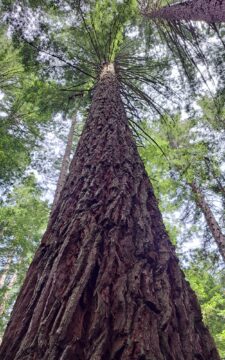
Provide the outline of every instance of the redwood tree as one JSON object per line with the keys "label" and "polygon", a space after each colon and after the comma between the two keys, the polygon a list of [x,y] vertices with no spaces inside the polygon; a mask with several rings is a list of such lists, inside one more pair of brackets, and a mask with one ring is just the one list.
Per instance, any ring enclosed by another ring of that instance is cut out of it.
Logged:
{"label": "redwood tree", "polygon": [[30,267],[25,281],[15,305],[10,322],[7,327],[0,352],[1,360],[24,359],[150,359],[217,360],[219,356],[209,332],[202,322],[201,312],[195,295],[185,280],[174,251],[164,227],[152,188],[137,151],[127,119],[120,93],[120,87],[113,64],[105,64],[102,70],[94,94],[92,104],[86,124],[73,160],[68,178],[41,244]]}
{"label": "redwood tree", "polygon": [[178,21],[182,20],[189,21],[191,20],[196,21],[204,21],[208,23],[225,22],[225,1],[223,0],[217,1],[219,0],[188,0],[182,2],[168,5],[158,9],[148,9],[148,6],[144,11],[145,15],[149,16],[151,18],[159,18],[164,19],[170,21]]}
{"label": "redwood tree", "polygon": [[[117,1],[113,1],[113,16],[109,20],[99,8],[104,1],[96,1],[95,15],[98,22],[91,33],[90,27],[93,17],[87,21],[81,12],[84,26],[99,62],[96,67],[99,71],[93,95],[91,108],[65,183],[40,246],[28,271],[24,284],[18,297],[0,349],[0,359],[5,360],[54,360],[87,359],[100,360],[106,359],[141,360],[191,360],[195,359],[220,360],[212,338],[203,323],[200,309],[196,296],[184,278],[172,245],[165,230],[153,190],[137,150],[125,109],[128,86],[138,100],[144,99],[155,108],[155,102],[135,86],[138,81],[151,82],[156,88],[156,82],[153,76],[154,60],[143,70],[143,59],[139,54],[140,66],[133,66],[134,54],[130,58],[126,47],[124,58],[114,62],[116,50],[124,32],[122,21],[123,14],[116,9]],[[84,75],[90,74],[92,63],[88,57]],[[122,74],[126,66],[133,70],[134,84],[131,78],[132,73]],[[79,61],[73,63],[69,61],[74,70],[79,68]],[[84,30],[82,32],[82,46],[86,47]],[[78,57],[84,57],[85,53],[79,52]],[[65,42],[64,51],[70,41]],[[108,1],[105,9],[108,14]],[[106,55],[104,49],[110,50]]]}

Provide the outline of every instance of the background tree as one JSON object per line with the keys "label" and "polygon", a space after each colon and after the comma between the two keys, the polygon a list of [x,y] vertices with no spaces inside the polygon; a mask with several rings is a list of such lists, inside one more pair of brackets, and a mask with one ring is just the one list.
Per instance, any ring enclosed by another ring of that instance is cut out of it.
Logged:
{"label": "background tree", "polygon": [[[198,214],[199,209],[203,214],[216,244],[220,243],[219,250],[222,256],[224,256],[224,242],[222,233],[224,213],[223,212],[223,181],[221,175],[224,158],[223,151],[218,145],[218,139],[219,133],[213,132],[213,128],[205,123],[204,115],[195,119],[191,118],[182,120],[180,116],[164,123],[154,123],[148,130],[160,145],[167,158],[162,156],[162,152],[157,148],[153,154],[153,144],[146,145],[141,151],[143,157],[145,161],[151,157],[152,163],[146,164],[158,192],[158,195],[164,205],[162,209],[172,211],[171,203],[176,203],[175,208],[184,207],[184,198],[188,203],[194,201]],[[215,199],[217,199],[217,206],[215,206]],[[195,214],[194,218],[199,218]]]}
{"label": "background tree", "polygon": [[60,171],[57,183],[53,202],[52,207],[52,211],[54,211],[60,196],[60,194],[65,184],[67,176],[69,171],[70,159],[72,152],[72,150],[74,135],[75,126],[77,121],[77,114],[74,114],[71,123],[66,144],[66,146],[61,165]]}
{"label": "background tree", "polygon": [[182,20],[189,21],[204,21],[210,23],[225,22],[225,2],[223,1],[215,2],[211,0],[199,0],[195,1],[189,0],[178,3],[174,3],[170,1],[169,5],[161,7],[159,6],[164,2],[160,0],[149,4],[149,2],[143,1],[145,9],[144,13],[151,18],[155,17],[172,21],[178,21]]}

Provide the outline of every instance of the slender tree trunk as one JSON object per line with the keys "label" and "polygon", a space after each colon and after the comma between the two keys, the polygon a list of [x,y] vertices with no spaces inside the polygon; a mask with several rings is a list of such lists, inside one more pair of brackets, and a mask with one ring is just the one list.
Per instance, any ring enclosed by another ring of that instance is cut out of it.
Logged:
{"label": "slender tree trunk", "polygon": [[[6,265],[4,271],[0,277],[0,289],[1,293],[0,306],[0,319],[3,316],[7,307],[7,304],[10,298],[11,292],[11,291],[17,280],[17,272],[13,272],[15,273],[11,276],[10,282],[6,284],[6,280],[9,275],[9,272],[10,266],[12,263],[12,259],[10,259],[8,263]],[[2,341],[2,336],[0,334],[0,345]]]}
{"label": "slender tree trunk", "polygon": [[208,23],[212,23],[223,22],[225,21],[225,0],[190,0],[166,6],[156,10],[148,10],[148,8],[144,11],[144,15],[145,15],[151,18],[157,18],[164,19],[168,21],[178,21],[182,20],[189,21],[191,20],[196,21],[204,21]]}
{"label": "slender tree trunk", "polygon": [[4,287],[6,278],[9,273],[10,266],[12,265],[13,261],[12,256],[9,256],[7,263],[4,266],[4,268],[0,275],[0,289]]}
{"label": "slender tree trunk", "polygon": [[5,282],[8,272],[8,267],[9,269],[8,263],[0,275],[0,289],[4,287]]}
{"label": "slender tree trunk", "polygon": [[16,303],[4,337],[0,353],[1,360],[108,360],[112,359],[116,360],[218,360],[219,356],[209,332],[203,323],[200,309],[195,295],[185,280],[174,251],[164,227],[155,196],[129,128],[113,65],[105,65],[94,93],[91,109],[74,157],[61,197],[41,244],[30,267],[25,281]]}
{"label": "slender tree trunk", "polygon": [[195,182],[191,182],[190,185],[192,190],[195,195],[196,203],[203,213],[208,226],[211,233],[218,247],[220,253],[224,261],[225,261],[225,236],[222,232],[220,227],[213,214],[201,190],[196,184]]}
{"label": "slender tree trunk", "polygon": [[60,196],[61,192],[66,181],[66,178],[68,174],[70,162],[70,157],[72,149],[73,142],[74,130],[76,122],[76,114],[72,119],[70,128],[67,140],[67,142],[64,155],[62,161],[59,177],[57,183],[54,199],[52,207],[52,214],[55,209]]}
{"label": "slender tree trunk", "polygon": [[[14,286],[17,280],[17,273],[14,273],[11,278],[7,286],[7,288],[1,300],[0,309],[0,315],[1,317],[4,313],[7,305],[7,301],[9,300],[12,287]],[[1,343],[1,338],[0,341]]]}

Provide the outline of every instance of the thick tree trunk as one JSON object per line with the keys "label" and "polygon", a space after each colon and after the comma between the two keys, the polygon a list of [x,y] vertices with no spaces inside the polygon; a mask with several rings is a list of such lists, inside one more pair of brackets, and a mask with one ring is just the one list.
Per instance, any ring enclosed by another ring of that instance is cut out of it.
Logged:
{"label": "thick tree trunk", "polygon": [[209,205],[208,204],[203,193],[199,187],[197,186],[195,182],[191,182],[190,185],[192,190],[195,195],[196,205],[200,208],[204,215],[206,222],[213,237],[218,247],[220,253],[224,261],[225,261],[225,237],[223,234],[221,229],[212,212]]}
{"label": "thick tree trunk", "polygon": [[72,119],[70,129],[68,135],[67,142],[64,154],[62,161],[60,172],[56,187],[52,208],[52,213],[56,207],[58,201],[62,190],[64,185],[66,181],[66,178],[68,174],[70,162],[70,157],[72,149],[73,142],[74,130],[76,122],[76,117],[75,115]]}
{"label": "thick tree trunk", "polygon": [[212,23],[223,22],[225,21],[225,0],[189,0],[191,1],[186,1],[166,6],[160,9],[149,11],[147,8],[144,12],[144,14],[151,18],[157,18],[164,19],[168,21],[178,21],[182,20],[189,21],[191,20],[196,21],[204,21],[208,23]]}
{"label": "thick tree trunk", "polygon": [[0,353],[1,360],[111,360],[145,360],[218,360],[219,356],[209,332],[202,322],[201,312],[195,295],[185,280],[172,246],[166,233],[152,188],[137,151],[127,120],[113,66],[105,66],[96,87],[90,112],[74,158],[71,164],[69,175],[40,247],[29,269],[26,279],[16,303],[4,337]]}

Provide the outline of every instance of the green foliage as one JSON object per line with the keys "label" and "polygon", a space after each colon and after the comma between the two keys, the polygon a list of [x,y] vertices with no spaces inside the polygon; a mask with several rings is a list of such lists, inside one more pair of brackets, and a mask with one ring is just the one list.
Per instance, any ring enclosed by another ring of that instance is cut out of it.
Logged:
{"label": "green foliage", "polygon": [[[198,117],[182,119],[179,115],[172,119],[165,117],[162,122],[153,122],[145,126],[145,132],[150,135],[158,145],[151,141],[144,142],[145,146],[139,149],[146,168],[154,187],[167,229],[180,254],[186,251],[186,247],[195,247],[201,244],[208,249],[215,245],[215,240],[211,229],[206,222],[205,216],[196,200],[196,194],[193,192],[191,184],[194,182],[199,188],[204,196],[206,201],[217,221],[222,232],[224,227],[224,219],[225,179],[223,174],[224,158],[224,149],[220,147],[220,142],[218,142],[218,137],[223,135],[216,132],[206,120],[204,115],[199,114]],[[217,253],[219,248],[215,247],[213,251]]]}
{"label": "green foliage", "polygon": [[[13,48],[9,41],[7,41],[5,34],[1,31],[0,38],[0,58],[1,62],[0,77],[0,93],[3,98],[1,102],[0,115],[0,161],[1,165],[0,172],[0,179],[2,180],[9,179],[16,169],[24,169],[28,163],[28,153],[25,145],[21,138],[16,138],[13,133],[12,123],[16,123],[16,120],[11,117],[9,122],[7,116],[7,112],[11,111],[12,99],[12,92],[16,89],[22,78],[23,71],[23,67],[19,59],[19,52]],[[18,122],[15,126],[19,126]],[[15,156],[16,152],[18,156]]]}
{"label": "green foliage", "polygon": [[72,106],[73,110],[75,105],[71,106],[69,97],[67,92],[63,90],[63,87],[50,80],[48,81],[37,74],[25,71],[21,57],[21,49],[14,49],[10,40],[2,30],[0,37],[0,59],[1,63],[0,72],[0,95],[2,98],[0,108],[0,185],[7,183],[13,183],[16,177],[21,176],[30,163],[32,151],[34,151],[41,134],[40,130],[42,130],[58,111],[68,113]]}
{"label": "green foliage", "polygon": [[153,184],[156,195],[161,201],[160,202],[163,212],[170,212],[176,209],[180,205],[176,202],[175,206],[171,200],[176,194],[177,187],[179,182],[178,176],[171,176],[170,172],[171,170],[171,151],[168,140],[162,133],[161,130],[164,125],[157,122],[152,122],[150,126],[146,123],[142,125],[149,136],[154,140],[154,142],[147,138],[144,142],[144,146],[139,149],[139,152],[144,162],[146,169]]}
{"label": "green foliage", "polygon": [[9,316],[11,305],[15,299],[23,280],[28,267],[32,259],[41,237],[47,224],[48,213],[49,211],[47,203],[40,199],[41,191],[37,186],[34,176],[29,176],[9,194],[5,202],[0,206],[0,286],[0,303],[3,305],[0,308],[1,317],[0,324],[0,332],[1,334]]}
{"label": "green foliage", "polygon": [[4,33],[4,29],[1,29],[0,34],[0,60],[1,64],[0,71],[0,90],[6,92],[14,88],[20,80],[24,70],[22,65],[19,60],[20,58],[19,51],[13,48],[11,43],[7,39]]}
{"label": "green foliage", "polygon": [[1,181],[6,180],[12,180],[12,175],[14,175],[16,170],[17,175],[22,174],[25,169],[29,163],[30,158],[29,155],[29,151],[23,141],[19,138],[17,138],[9,133],[8,135],[5,127],[1,126],[0,129],[0,161],[1,165],[0,170],[0,177]]}
{"label": "green foliage", "polygon": [[[137,118],[138,114],[134,109],[138,107],[142,109],[146,105],[160,115],[162,107],[157,102],[156,98],[160,93],[160,97],[168,95],[169,88],[164,82],[168,64],[166,56],[160,54],[156,60],[145,47],[145,42],[141,35],[138,24],[139,20],[136,0],[116,1],[99,0],[86,3],[67,1],[65,6],[56,2],[54,7],[50,6],[39,25],[39,33],[34,35],[33,41],[26,38],[28,23],[22,27],[18,24],[17,34],[19,34],[17,41],[22,39],[33,51],[33,58],[28,55],[29,63],[34,63],[38,56],[42,56],[43,73],[47,77],[64,84],[69,97],[75,97],[82,94],[84,100],[90,101],[89,97],[104,64],[114,61],[121,85],[121,92],[129,111],[133,113],[133,118]],[[45,9],[41,7],[37,11]],[[150,48],[154,48],[154,42]],[[42,39],[45,39],[43,44]]]}
{"label": "green foliage", "polygon": [[100,61],[114,62],[122,44],[124,39],[125,26],[130,23],[132,19],[137,13],[137,5],[136,0],[128,0],[120,2],[115,0],[111,1],[105,0],[95,1],[93,8],[90,12],[87,19],[87,25],[94,30],[93,34],[94,38],[92,39],[96,42],[96,46],[98,50],[98,54]]}
{"label": "green foliage", "polygon": [[225,279],[223,273],[220,268],[216,269],[212,262],[210,256],[207,257],[199,251],[194,252],[190,263],[185,271],[187,278],[190,282],[192,288],[196,293],[201,306],[204,320],[214,338],[221,356],[221,357],[225,357],[225,283]]}
{"label": "green foliage", "polygon": [[153,122],[146,130],[153,138],[158,145],[158,147],[153,143],[150,142],[140,151],[144,161],[145,161],[147,170],[151,177],[156,179],[156,188],[158,193],[162,195],[171,194],[175,191],[178,186],[187,187],[191,182],[196,181],[202,186],[213,188],[212,184],[218,180],[221,174],[221,160],[224,154],[221,154],[219,159],[216,134],[213,138],[213,130],[205,121],[204,114],[203,117],[193,118],[182,120],[180,116],[175,116],[171,119],[165,116],[162,123],[157,123]]}
{"label": "green foliage", "polygon": [[225,102],[224,91],[218,93],[216,97],[212,98],[206,96],[200,99],[198,103],[200,106],[203,112],[204,117],[209,124],[216,130],[224,130],[225,128]]}

